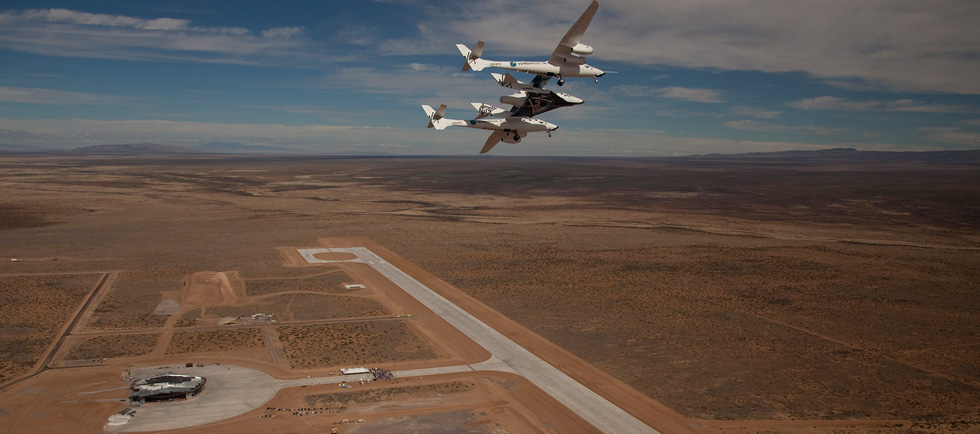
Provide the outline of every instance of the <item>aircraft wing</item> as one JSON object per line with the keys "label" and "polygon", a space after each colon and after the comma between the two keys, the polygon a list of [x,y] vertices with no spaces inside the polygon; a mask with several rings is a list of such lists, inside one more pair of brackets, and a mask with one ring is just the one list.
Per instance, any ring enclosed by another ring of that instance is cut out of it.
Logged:
{"label": "aircraft wing", "polygon": [[536,75],[531,83],[532,87],[540,89],[544,87],[548,82],[551,78],[551,76],[541,75]]}
{"label": "aircraft wing", "polygon": [[[599,5],[597,0],[593,0],[591,4],[567,32],[555,50],[550,61],[557,63],[565,63],[564,59],[577,54],[573,53],[573,48],[579,45],[582,38],[585,32],[597,10]],[[581,54],[591,54],[591,47],[588,48],[587,52]]]}
{"label": "aircraft wing", "polygon": [[479,154],[484,154],[488,152],[498,143],[504,138],[507,133],[503,131],[494,131],[490,136],[481,150]]}

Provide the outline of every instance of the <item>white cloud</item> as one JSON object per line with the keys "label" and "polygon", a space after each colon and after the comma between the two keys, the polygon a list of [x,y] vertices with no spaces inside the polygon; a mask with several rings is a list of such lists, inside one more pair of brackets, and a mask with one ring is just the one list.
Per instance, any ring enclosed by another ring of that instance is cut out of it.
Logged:
{"label": "white cloud", "polygon": [[327,109],[322,106],[298,105],[281,106],[271,105],[252,105],[251,108],[280,111],[288,113],[303,114],[312,114],[325,115],[335,113],[335,110],[331,110]]}
{"label": "white cloud", "polygon": [[[811,76],[840,83],[902,91],[934,91],[971,94],[980,93],[980,80],[975,79],[980,66],[980,3],[973,0],[938,0],[929,2],[905,0],[743,0],[721,1],[695,0],[604,0],[582,41],[597,48],[589,63],[602,68],[604,60],[639,64],[772,72],[803,72]],[[434,16],[420,26],[422,42],[415,36],[406,39],[405,49],[421,52],[449,54],[444,41],[487,41],[485,57],[504,60],[518,56],[546,57],[586,5],[581,0],[558,0],[546,2],[527,2],[523,0],[501,0],[492,2],[449,4],[433,10]]]}
{"label": "white cloud", "polygon": [[445,67],[434,65],[423,64],[417,63],[410,63],[409,66],[411,70],[416,71],[429,71],[436,72],[441,70],[445,72]]}
{"label": "white cloud", "polygon": [[680,87],[666,87],[659,90],[661,95],[667,98],[688,101],[707,103],[719,103],[723,102],[720,91],[709,89],[686,88]]}
{"label": "white cloud", "polygon": [[[980,67],[980,2],[969,0],[937,0],[929,2],[905,0],[735,0],[722,2],[702,0],[604,0],[583,41],[597,48],[589,62],[603,68],[604,61],[728,70],[754,70],[768,72],[801,72],[842,86],[907,91],[934,91],[971,94],[980,93],[980,80],[974,79]],[[288,59],[322,59],[320,46],[301,43],[296,28],[267,29],[256,34],[242,27],[197,27],[187,20],[172,18],[143,18],[82,12],[64,9],[35,9],[1,13],[0,48],[63,56],[155,60],[179,59],[206,62],[245,63],[280,63]],[[530,56],[543,60],[585,7],[582,0],[531,2],[520,0],[499,0],[491,2],[451,2],[417,9],[430,16],[418,24],[419,34],[392,40],[365,34],[352,38],[376,45],[379,52],[400,55],[423,54],[455,54],[451,42],[487,41],[486,57],[495,58]]]}
{"label": "white cloud", "polygon": [[125,98],[107,95],[33,88],[7,87],[0,86],[0,101],[7,102],[52,105],[106,105],[123,104],[129,101]]}
{"label": "white cloud", "polygon": [[917,112],[940,113],[974,113],[980,111],[980,108],[963,105],[951,105],[935,103],[929,103],[908,99],[885,102],[885,110],[892,111],[906,111]]}
{"label": "white cloud", "polygon": [[736,130],[758,132],[779,132],[784,131],[807,132],[819,135],[836,135],[849,131],[845,129],[825,127],[810,125],[803,127],[798,127],[775,124],[750,120],[734,121],[724,122],[723,125]]}
{"label": "white cloud", "polygon": [[322,78],[321,85],[326,88],[352,90],[369,94],[392,95],[407,103],[436,105],[446,103],[452,109],[464,109],[471,113],[470,102],[480,102],[495,103],[502,94],[501,89],[489,76],[460,72],[458,67],[411,63],[407,65],[395,65],[383,68],[363,67],[343,67]]}
{"label": "white cloud", "polygon": [[40,10],[26,10],[20,16],[29,20],[38,20],[53,23],[62,23],[114,27],[126,27],[155,30],[178,30],[185,29],[189,26],[190,22],[186,20],[166,18],[148,20],[123,16],[91,13],[62,9],[44,9]]}
{"label": "white cloud", "polygon": [[146,19],[133,17],[90,13],[64,9],[32,9],[15,12],[1,12],[0,19],[4,29],[0,34],[0,48],[57,56],[162,61],[176,60],[211,63],[270,64],[287,65],[291,62],[322,58],[322,53],[299,37],[304,33],[301,27],[271,28],[254,35],[249,29],[238,27],[196,27],[188,20],[169,18]]}
{"label": "white cloud", "polygon": [[721,91],[711,89],[676,87],[666,87],[658,88],[646,86],[634,85],[622,85],[613,87],[613,92],[621,95],[633,97],[652,96],[657,96],[676,100],[706,103],[720,103],[724,102]]}
{"label": "white cloud", "polygon": [[807,110],[832,110],[855,111],[864,111],[882,107],[880,101],[850,101],[842,98],[827,96],[813,98],[803,99],[787,104],[791,107]]}
{"label": "white cloud", "polygon": [[866,111],[900,111],[942,113],[974,113],[980,111],[980,108],[963,105],[951,105],[935,103],[929,103],[908,99],[883,102],[874,100],[866,101],[855,101],[837,97],[823,96],[819,97],[798,100],[787,104],[791,107],[806,110]]}
{"label": "white cloud", "polygon": [[938,142],[964,146],[980,149],[980,133],[967,132],[958,127],[922,127],[917,130],[929,133],[927,137]]}
{"label": "white cloud", "polygon": [[750,120],[741,120],[739,121],[734,121],[724,122],[724,125],[730,128],[743,131],[764,132],[781,131],[789,129],[789,127]]}
{"label": "white cloud", "polygon": [[743,106],[737,106],[732,108],[733,113],[746,116],[750,116],[758,118],[767,119],[773,119],[778,117],[783,113],[780,111],[771,111],[753,107]]}
{"label": "white cloud", "polygon": [[281,28],[275,28],[264,30],[261,35],[266,38],[283,38],[288,39],[296,37],[303,33],[303,29],[300,27],[285,27]]}
{"label": "white cloud", "polygon": [[818,135],[826,136],[833,135],[838,135],[843,134],[850,131],[849,129],[843,128],[824,127],[820,126],[809,125],[804,129]]}

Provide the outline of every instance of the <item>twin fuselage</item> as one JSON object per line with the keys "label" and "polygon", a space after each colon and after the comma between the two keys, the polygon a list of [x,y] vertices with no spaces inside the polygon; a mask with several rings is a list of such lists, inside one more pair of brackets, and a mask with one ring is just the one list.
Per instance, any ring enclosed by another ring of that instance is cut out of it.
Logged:
{"label": "twin fuselage", "polygon": [[426,104],[423,108],[430,119],[430,127],[442,130],[450,126],[473,128],[510,133],[514,135],[513,140],[519,140],[529,132],[545,132],[557,129],[557,125],[537,119],[525,117],[511,116],[500,118],[460,120],[444,118],[445,105],[441,106],[436,110]]}
{"label": "twin fuselage", "polygon": [[451,126],[460,126],[488,130],[510,132],[514,132],[524,136],[519,133],[550,131],[556,130],[558,126],[552,123],[533,118],[517,117],[507,117],[502,119],[483,119],[461,120],[454,120]]}
{"label": "twin fuselage", "polygon": [[495,61],[483,59],[474,59],[471,63],[472,69],[479,71],[486,67],[490,67],[547,76],[556,76],[561,79],[569,77],[592,77],[597,79],[606,73],[602,70],[587,64],[573,65],[556,65],[548,62],[536,61]]}

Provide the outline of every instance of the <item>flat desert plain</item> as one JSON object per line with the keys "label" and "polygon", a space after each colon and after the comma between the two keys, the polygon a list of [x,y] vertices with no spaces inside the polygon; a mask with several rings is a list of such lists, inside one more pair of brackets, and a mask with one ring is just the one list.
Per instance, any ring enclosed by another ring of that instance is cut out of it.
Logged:
{"label": "flat desert plain", "polygon": [[[366,268],[339,262],[313,266],[294,260],[296,248],[370,246],[414,277],[423,276],[506,326],[530,351],[561,358],[562,367],[594,379],[588,384],[662,432],[743,433],[947,433],[980,431],[980,166],[975,158],[841,152],[829,153],[652,159],[308,157],[268,156],[1,156],[0,166],[0,432],[92,432],[104,430],[107,418],[125,407],[126,374],[143,367],[224,364],[250,368],[285,382],[336,375],[341,367],[372,366],[396,371],[479,364],[488,353]],[[260,407],[232,418],[182,430],[218,432],[453,432],[494,433],[596,431],[520,376],[496,371],[473,371],[375,382],[343,389],[332,383],[282,388]],[[186,403],[209,399],[207,390]]]}

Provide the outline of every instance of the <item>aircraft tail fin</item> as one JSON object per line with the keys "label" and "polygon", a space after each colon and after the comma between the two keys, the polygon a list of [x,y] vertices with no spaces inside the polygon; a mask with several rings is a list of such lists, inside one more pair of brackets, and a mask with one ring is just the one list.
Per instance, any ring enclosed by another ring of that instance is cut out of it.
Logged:
{"label": "aircraft tail fin", "polygon": [[473,50],[470,54],[471,59],[480,59],[486,42],[481,40],[476,44]]}
{"label": "aircraft tail fin", "polygon": [[457,44],[457,47],[465,59],[462,71],[467,71],[471,70],[480,71],[486,67],[486,61],[480,58],[485,45],[485,41],[479,41],[476,45],[473,50],[471,50],[463,44]]}
{"label": "aircraft tail fin", "polygon": [[474,102],[470,104],[479,112],[479,115],[475,118],[479,119],[490,116],[497,117],[501,117],[506,116],[510,114],[510,112],[501,108],[496,107],[488,104]]}
{"label": "aircraft tail fin", "polygon": [[520,88],[524,84],[517,80],[514,76],[509,73],[504,74],[494,73],[490,73],[493,77],[501,86],[511,88]]}
{"label": "aircraft tail fin", "polygon": [[543,87],[551,77],[540,75],[535,76],[534,80],[530,84],[519,81],[514,76],[509,73],[503,74],[491,73],[496,82],[503,87],[523,91],[538,93],[548,93],[548,90],[543,89]]}
{"label": "aircraft tail fin", "polygon": [[421,105],[426,114],[429,118],[429,122],[426,128],[434,128],[438,130],[443,130],[452,124],[449,120],[444,117],[447,105],[443,104],[437,109],[433,109],[430,105]]}

